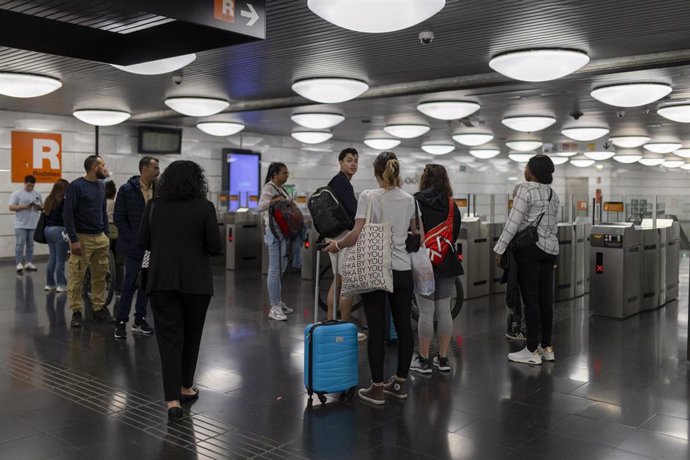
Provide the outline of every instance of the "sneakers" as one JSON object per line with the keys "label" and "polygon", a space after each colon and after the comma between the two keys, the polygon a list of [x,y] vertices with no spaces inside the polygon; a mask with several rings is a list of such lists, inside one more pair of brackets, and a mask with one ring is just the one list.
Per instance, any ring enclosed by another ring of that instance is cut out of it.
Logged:
{"label": "sneakers", "polygon": [[279,321],[287,321],[287,317],[283,311],[281,306],[279,305],[274,305],[276,306],[272,306],[268,314],[268,318],[271,319]]}
{"label": "sneakers", "polygon": [[505,335],[507,339],[512,340],[526,340],[526,336],[521,332],[523,331],[515,331],[509,330],[511,331],[507,331]]}
{"label": "sneakers", "polygon": [[81,327],[82,323],[82,314],[80,311],[76,311],[74,312],[73,312],[71,321],[70,326],[76,328]]}
{"label": "sneakers", "polygon": [[389,380],[383,387],[383,393],[400,399],[407,399],[408,396],[406,388],[406,380],[399,380],[396,376],[392,376]]}
{"label": "sneakers", "polygon": [[127,335],[126,330],[126,322],[122,321],[118,321],[116,325],[114,333],[114,337],[117,339],[125,339]]}
{"label": "sneakers", "polygon": [[58,286],[56,290],[56,292],[60,293],[65,292],[68,290],[66,286]]}
{"label": "sneakers", "polygon": [[23,266],[24,270],[31,271],[35,271],[38,269],[30,262],[28,262]]}
{"label": "sneakers", "polygon": [[94,311],[92,316],[94,321],[102,323],[114,323],[115,321],[108,309],[104,306],[99,310]]}
{"label": "sneakers", "polygon": [[361,332],[358,332],[357,335],[358,342],[363,342],[367,340],[368,338],[369,337],[365,334]]}
{"label": "sneakers", "polygon": [[44,291],[51,291],[56,290],[56,286],[52,285],[45,285],[44,287]]}
{"label": "sneakers", "polygon": [[365,401],[369,402],[376,405],[383,405],[385,402],[384,385],[374,385],[373,382],[370,387],[366,389],[363,388],[358,390],[359,397]]}
{"label": "sneakers", "polygon": [[134,323],[132,326],[132,332],[137,332],[148,335],[153,334],[154,331],[147,322],[145,318],[141,318],[143,319],[137,320],[135,319]]}
{"label": "sneakers", "polygon": [[555,354],[553,348],[554,347],[549,346],[543,349],[541,345],[539,345],[537,349],[537,353],[541,356],[542,360],[547,361],[554,361],[555,359]]}
{"label": "sneakers", "polygon": [[414,354],[409,370],[424,374],[428,374],[432,373],[432,369],[430,366],[429,359],[423,357],[417,353]]}
{"label": "sneakers", "polygon": [[527,347],[526,347],[518,352],[508,354],[508,359],[513,362],[520,363],[536,365],[542,365],[542,358],[540,354],[536,351],[531,353]]}
{"label": "sneakers", "polygon": [[20,263],[19,262],[16,266],[16,270],[18,273],[22,273],[22,272],[24,268],[24,266]]}
{"label": "sneakers", "polygon": [[281,301],[279,305],[281,309],[284,314],[288,314],[293,313],[294,310],[292,308],[288,307],[286,303],[282,301]]}
{"label": "sneakers", "polygon": [[449,363],[449,359],[446,357],[437,356],[433,358],[433,365],[439,369],[440,371],[447,372],[451,371],[451,367]]}

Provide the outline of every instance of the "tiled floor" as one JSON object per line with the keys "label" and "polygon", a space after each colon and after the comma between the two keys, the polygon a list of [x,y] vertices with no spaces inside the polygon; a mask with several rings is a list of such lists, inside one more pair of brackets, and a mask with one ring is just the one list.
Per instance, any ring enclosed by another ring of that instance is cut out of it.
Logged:
{"label": "tiled floor", "polygon": [[[43,293],[43,264],[37,273],[16,275],[11,264],[0,266],[0,455],[0,459],[93,458],[329,458],[584,459],[690,458],[689,384],[686,354],[688,310],[688,256],[682,255],[681,298],[662,309],[621,321],[588,317],[587,297],[560,305],[555,330],[556,362],[534,367],[507,363],[505,354],[512,348],[503,336],[504,312],[501,295],[468,301],[455,323],[451,374],[413,377],[407,402],[389,401],[381,409],[358,401],[334,402],[308,409],[303,384],[303,330],[312,313],[312,283],[291,275],[285,279],[285,300],[296,309],[286,324],[267,321],[264,280],[255,272],[224,272],[219,265],[215,270],[216,293],[207,319],[197,376],[201,396],[183,423],[167,424],[155,338],[129,335],[126,341],[115,341],[112,328],[87,321],[81,330],[69,329],[65,294]],[[360,383],[368,383],[365,344],[360,347]],[[393,359],[387,361],[388,374],[393,373]]]}

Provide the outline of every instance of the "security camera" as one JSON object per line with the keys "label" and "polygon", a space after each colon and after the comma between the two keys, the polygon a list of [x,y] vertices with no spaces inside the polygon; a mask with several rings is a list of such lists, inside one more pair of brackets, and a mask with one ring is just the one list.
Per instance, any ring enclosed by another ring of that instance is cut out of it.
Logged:
{"label": "security camera", "polygon": [[616,116],[619,118],[621,118],[625,117],[625,112],[624,110],[620,110],[616,112]]}
{"label": "security camera", "polygon": [[183,79],[184,78],[180,75],[173,75],[172,77],[172,81],[175,85],[179,85],[182,83]]}
{"label": "security camera", "polygon": [[434,38],[434,33],[430,31],[423,31],[419,33],[418,37],[420,41],[423,45],[427,45],[431,44]]}
{"label": "security camera", "polygon": [[607,150],[611,148],[611,143],[608,141],[607,141],[603,143],[603,147],[606,151]]}
{"label": "security camera", "polygon": [[575,120],[579,120],[583,114],[582,112],[578,110],[579,111],[575,111],[569,115]]}
{"label": "security camera", "polygon": [[645,116],[646,116],[650,113],[650,109],[648,108],[646,108],[642,110],[642,114]]}

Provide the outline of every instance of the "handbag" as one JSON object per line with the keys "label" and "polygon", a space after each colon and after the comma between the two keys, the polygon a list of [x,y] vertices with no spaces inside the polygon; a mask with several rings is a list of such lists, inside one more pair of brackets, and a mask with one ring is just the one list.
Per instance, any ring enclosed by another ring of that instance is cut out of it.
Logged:
{"label": "handbag", "polygon": [[45,236],[45,213],[41,212],[34,232],[33,239],[36,243],[47,244],[47,240]]}
{"label": "handbag", "polygon": [[[148,277],[148,273],[150,262],[151,251],[147,249],[144,252],[142,263],[138,272],[136,282],[136,286],[140,289],[145,289]],[[152,220],[152,215],[155,204],[155,201],[152,201],[149,213],[149,220],[148,218],[149,228],[150,228]]]}
{"label": "handbag", "polygon": [[415,213],[416,229],[416,233],[412,231],[408,231],[408,235],[405,242],[407,253],[415,253],[420,249],[421,245],[421,236],[419,232],[420,227],[419,222],[419,216],[418,207],[416,199],[414,200],[415,206]]}
{"label": "handbag", "polygon": [[[542,211],[537,218],[524,229],[516,233],[516,234],[511,242],[513,249],[519,250],[527,248],[537,243],[539,239],[538,231],[538,227],[546,211]],[[553,191],[551,188],[548,201],[550,203]]]}
{"label": "handbag", "polygon": [[354,246],[343,249],[342,286],[342,296],[348,296],[381,290],[393,293],[393,277],[392,264],[393,236],[391,224],[386,222],[374,224],[370,222],[372,210],[372,202],[375,197],[368,193],[368,200],[365,223]]}
{"label": "handbag", "polygon": [[410,253],[410,259],[414,285],[414,292],[419,295],[425,296],[429,296],[435,292],[435,280],[433,266],[429,256],[429,252],[427,248],[422,245],[418,251]]}

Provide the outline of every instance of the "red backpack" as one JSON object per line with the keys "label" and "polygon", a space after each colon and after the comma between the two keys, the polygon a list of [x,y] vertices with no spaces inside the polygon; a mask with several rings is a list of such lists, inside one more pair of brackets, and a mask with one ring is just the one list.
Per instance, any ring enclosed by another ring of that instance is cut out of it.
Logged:
{"label": "red backpack", "polygon": [[[282,235],[287,238],[293,238],[302,235],[304,227],[304,216],[295,203],[291,200],[278,200],[269,207],[269,222],[270,228],[275,237],[278,238]],[[279,194],[284,196],[284,193],[274,186]]]}
{"label": "red backpack", "polygon": [[426,232],[424,243],[425,247],[428,249],[429,255],[432,265],[437,266],[441,264],[445,259],[449,251],[454,251],[455,249],[453,241],[454,215],[455,208],[451,197],[449,197],[449,210],[447,219]]}

